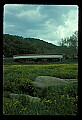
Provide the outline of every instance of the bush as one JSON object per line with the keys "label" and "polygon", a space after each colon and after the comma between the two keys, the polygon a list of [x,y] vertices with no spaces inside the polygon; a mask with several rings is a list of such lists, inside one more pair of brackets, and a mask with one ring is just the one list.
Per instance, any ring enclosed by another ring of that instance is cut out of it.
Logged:
{"label": "bush", "polygon": [[27,79],[28,80],[24,79],[19,79],[21,80],[17,79],[17,81],[10,81],[12,80],[8,81],[6,81],[8,80],[4,81],[3,86],[4,91],[7,91],[15,93],[26,93],[32,95],[33,95],[34,90],[33,86],[33,82],[32,81]]}
{"label": "bush", "polygon": [[20,101],[13,99],[3,98],[3,114],[6,115],[25,115],[26,113],[26,108],[24,108],[24,107],[21,103]]}
{"label": "bush", "polygon": [[[13,99],[9,98],[3,98],[3,113],[8,115],[76,115],[78,112],[77,104],[78,100],[78,96],[76,91],[77,89],[77,85],[75,84],[67,84],[63,86],[59,85],[61,86],[56,86],[48,87],[46,91],[46,93],[44,97],[41,102],[34,101],[30,101],[30,99],[24,95],[22,93],[22,97],[21,95],[18,99],[11,98]],[[69,90],[70,92],[72,94],[69,94]]]}
{"label": "bush", "polygon": [[[3,114],[6,115],[76,115],[78,112],[77,104],[78,102],[78,92],[77,88],[78,86],[77,82],[73,82],[73,83],[69,81],[71,83],[69,84],[62,85],[47,87],[49,88],[44,89],[43,94],[40,96],[39,94],[38,97],[42,98],[40,102],[34,101],[30,101],[30,99],[26,98],[23,94],[28,94],[32,96],[37,96],[37,94],[38,93],[34,93],[35,91],[35,89],[33,85],[33,82],[37,76],[53,76],[61,78],[77,78],[78,76],[78,68],[77,64],[50,64],[48,65],[9,65],[11,66],[6,65],[2,68],[4,68],[3,77],[4,78],[3,83],[3,92],[4,90],[3,97]],[[17,99],[13,98],[10,98],[10,93],[22,94],[22,96],[19,96],[21,97]]]}

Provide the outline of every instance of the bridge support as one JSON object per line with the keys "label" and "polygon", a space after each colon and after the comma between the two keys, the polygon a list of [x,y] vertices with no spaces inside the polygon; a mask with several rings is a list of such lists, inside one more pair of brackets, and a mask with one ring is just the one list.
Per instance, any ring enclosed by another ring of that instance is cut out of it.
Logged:
{"label": "bridge support", "polygon": [[60,61],[62,61],[62,58],[60,58]]}

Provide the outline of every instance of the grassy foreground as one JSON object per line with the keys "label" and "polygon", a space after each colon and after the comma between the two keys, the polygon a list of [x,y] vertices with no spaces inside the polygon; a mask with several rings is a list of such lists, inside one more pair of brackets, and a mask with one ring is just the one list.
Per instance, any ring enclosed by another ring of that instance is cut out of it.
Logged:
{"label": "grassy foreground", "polygon": [[[45,93],[41,97],[42,100],[40,102],[36,101],[29,101],[31,100],[27,98],[26,99],[25,94],[28,94],[32,96],[35,96],[40,97],[35,93],[35,89],[33,85],[33,82],[37,76],[50,76],[69,79],[78,79],[78,65],[76,64],[48,64],[46,65],[3,65],[3,79],[4,77],[3,84],[3,92],[4,90],[3,99],[3,114],[8,115],[76,115],[78,112],[77,104],[78,102],[78,89],[77,91],[78,86],[78,82],[68,84],[57,86],[49,87],[47,88]],[[22,94],[19,99],[12,98],[10,97],[10,93],[13,93]]]}

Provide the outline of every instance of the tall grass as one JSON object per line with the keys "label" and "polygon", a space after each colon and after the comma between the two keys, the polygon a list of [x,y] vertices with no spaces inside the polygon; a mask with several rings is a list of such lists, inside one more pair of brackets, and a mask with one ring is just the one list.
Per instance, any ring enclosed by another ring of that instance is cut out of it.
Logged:
{"label": "tall grass", "polygon": [[4,65],[3,70],[4,68],[4,80],[8,78],[9,76],[9,79],[15,79],[19,78],[17,79],[22,78],[27,78],[34,81],[37,76],[45,76],[43,75],[47,76],[45,75],[49,76],[53,76],[63,78],[77,78],[78,76],[78,65],[76,64],[51,64],[49,65],[15,65],[7,66],[9,65]]}
{"label": "tall grass", "polygon": [[[40,96],[41,100],[42,101],[38,102],[33,100],[31,102],[29,98],[24,95],[27,94],[28,94],[32,96],[37,96],[37,95],[35,92],[35,89],[33,85],[33,82],[37,76],[53,76],[61,78],[73,78],[77,79],[78,77],[78,65],[76,64],[50,64],[48,65],[4,65],[3,68],[3,92],[4,90],[3,97],[3,114],[8,115],[76,115],[78,112],[78,90],[78,83],[76,82],[68,84],[61,85],[57,86],[47,87],[43,95],[41,96],[38,95],[39,98]],[[18,99],[12,98],[10,96],[11,93],[22,94]]]}

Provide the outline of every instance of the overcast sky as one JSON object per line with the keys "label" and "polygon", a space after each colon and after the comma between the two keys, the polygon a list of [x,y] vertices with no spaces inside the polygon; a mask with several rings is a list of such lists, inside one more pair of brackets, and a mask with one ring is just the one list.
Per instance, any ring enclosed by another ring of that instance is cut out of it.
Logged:
{"label": "overcast sky", "polygon": [[69,5],[71,6],[65,5],[38,5],[14,4],[5,4],[4,7],[4,14],[3,29],[3,33],[6,34],[16,35],[21,36],[25,38],[27,37],[38,38],[50,43],[57,45],[58,45],[58,42],[63,38],[71,36],[74,32],[78,30],[78,6],[76,5]]}

